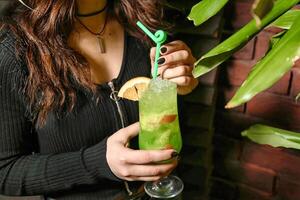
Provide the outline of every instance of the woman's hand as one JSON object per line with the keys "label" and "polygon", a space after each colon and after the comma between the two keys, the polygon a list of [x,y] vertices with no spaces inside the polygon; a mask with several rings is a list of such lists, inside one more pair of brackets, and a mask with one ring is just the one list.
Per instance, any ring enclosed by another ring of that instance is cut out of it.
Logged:
{"label": "woman's hand", "polygon": [[[193,56],[191,51],[189,47],[185,43],[181,41],[174,41],[169,43],[162,46],[160,50],[161,56],[158,61],[159,65],[158,74],[163,79],[167,79],[174,82],[178,85],[178,94],[184,95],[189,93],[198,86],[198,80],[193,77],[192,74],[193,67],[196,60]],[[153,70],[153,65],[155,57],[155,53],[156,47],[152,47],[150,55]]]}
{"label": "woman's hand", "polygon": [[127,143],[134,137],[138,135],[139,129],[139,123],[134,124],[120,130],[108,138],[107,143],[107,152],[106,156],[108,164],[111,170],[118,178],[129,181],[156,181],[169,174],[176,167],[177,163],[177,159],[173,159],[172,162],[164,164],[157,164],[156,162],[167,160],[173,158],[178,155],[174,150],[170,149],[164,150],[134,150],[126,147]]}

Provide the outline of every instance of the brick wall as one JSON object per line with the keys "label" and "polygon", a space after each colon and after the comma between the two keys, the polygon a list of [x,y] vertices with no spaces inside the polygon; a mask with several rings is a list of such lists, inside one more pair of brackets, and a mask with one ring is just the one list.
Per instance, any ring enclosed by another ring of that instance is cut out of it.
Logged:
{"label": "brick wall", "polygon": [[[299,62],[276,84],[271,88],[255,97],[255,98],[246,104],[231,110],[225,110],[224,107],[247,76],[252,67],[267,51],[270,37],[279,30],[274,29],[269,29],[262,32],[256,37],[248,43],[248,45],[234,55],[221,69],[219,78],[218,89],[217,111],[215,120],[216,130],[215,136],[213,140],[214,144],[214,169],[213,173],[211,195],[213,199],[227,200],[233,200],[237,199],[246,200],[250,199],[265,200],[273,199],[280,200],[300,200],[300,151],[280,148],[273,148],[269,146],[255,144],[240,136],[241,131],[256,123],[262,123],[289,130],[300,132],[300,105],[295,102],[295,97],[300,91],[300,66]],[[251,19],[249,12],[252,0],[237,0],[228,10],[230,11],[225,15],[227,20],[226,28],[226,32],[237,30]]]}

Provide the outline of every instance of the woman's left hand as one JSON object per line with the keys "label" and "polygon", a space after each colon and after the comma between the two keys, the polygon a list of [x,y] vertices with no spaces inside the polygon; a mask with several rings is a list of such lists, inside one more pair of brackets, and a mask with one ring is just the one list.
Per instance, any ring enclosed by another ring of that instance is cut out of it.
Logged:
{"label": "woman's left hand", "polygon": [[[183,42],[178,40],[166,44],[162,46],[160,50],[161,56],[158,61],[159,65],[158,71],[158,75],[163,79],[167,79],[177,84],[178,88],[178,94],[183,95],[190,93],[194,89],[198,86],[198,80],[192,76],[192,72],[194,64],[196,60],[193,56],[190,48]],[[156,47],[152,47],[150,55],[153,70],[153,65],[155,57],[155,53]]]}

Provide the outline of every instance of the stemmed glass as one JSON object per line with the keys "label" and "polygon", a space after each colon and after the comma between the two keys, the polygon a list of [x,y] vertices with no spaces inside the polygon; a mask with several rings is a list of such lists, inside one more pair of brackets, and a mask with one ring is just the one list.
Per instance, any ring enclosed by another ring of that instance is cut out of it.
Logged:
{"label": "stemmed glass", "polygon": [[[139,102],[139,110],[141,130],[139,134],[139,148],[146,150],[153,150],[171,148],[175,150],[179,153],[182,146],[182,140],[179,125],[177,105],[177,85],[169,81],[158,78],[151,80],[147,90],[143,94]],[[173,198],[182,192],[184,186],[182,181],[178,177],[171,175],[173,176],[167,176],[156,182],[146,182],[144,186],[146,193],[150,196],[156,198]],[[164,162],[170,162],[169,160]]]}
{"label": "stemmed glass", "polygon": [[[160,51],[161,45],[167,40],[167,35],[165,31],[161,30],[156,31],[154,35],[147,27],[145,27],[139,20],[136,25],[150,37],[156,44],[155,60],[154,62],[153,77],[146,91],[141,96],[139,100],[139,112],[141,128],[139,135],[139,145],[140,149],[149,150],[163,149],[170,148],[174,149],[179,153],[182,146],[182,140],[179,125],[177,105],[177,85],[167,80],[164,80],[157,78],[158,74],[158,60],[160,56]],[[156,198],[173,198],[182,192],[184,186],[182,181],[177,176],[167,176],[156,182],[146,182],[144,186],[146,193],[150,196]],[[172,161],[163,161],[167,163]]]}

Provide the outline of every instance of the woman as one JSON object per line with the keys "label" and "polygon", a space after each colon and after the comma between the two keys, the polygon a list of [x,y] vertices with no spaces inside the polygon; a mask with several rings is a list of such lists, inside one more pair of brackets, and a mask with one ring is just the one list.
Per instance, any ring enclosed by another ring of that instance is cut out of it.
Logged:
{"label": "woman", "polygon": [[[166,164],[152,164],[177,156],[176,152],[172,149],[156,151],[148,151],[136,150],[126,147],[126,143],[136,136],[139,131],[137,103],[129,101],[111,98],[122,85],[131,78],[139,76],[150,76],[151,71],[148,47],[145,42],[146,36],[134,25],[138,19],[153,30],[161,26],[161,10],[158,0],[145,1],[138,0],[26,0],[26,7],[19,4],[1,28],[0,59],[0,194],[11,195],[40,195],[57,199],[116,199],[122,190],[134,194],[139,185],[135,181],[155,181],[168,174],[176,167],[176,161]],[[191,76],[194,59],[189,48],[183,42],[175,41],[165,45],[160,49],[162,56],[159,60],[160,65],[159,74],[164,78],[177,83],[179,93],[184,94],[188,93],[196,87],[198,81]],[[151,49],[150,58],[154,58],[154,49]]]}

